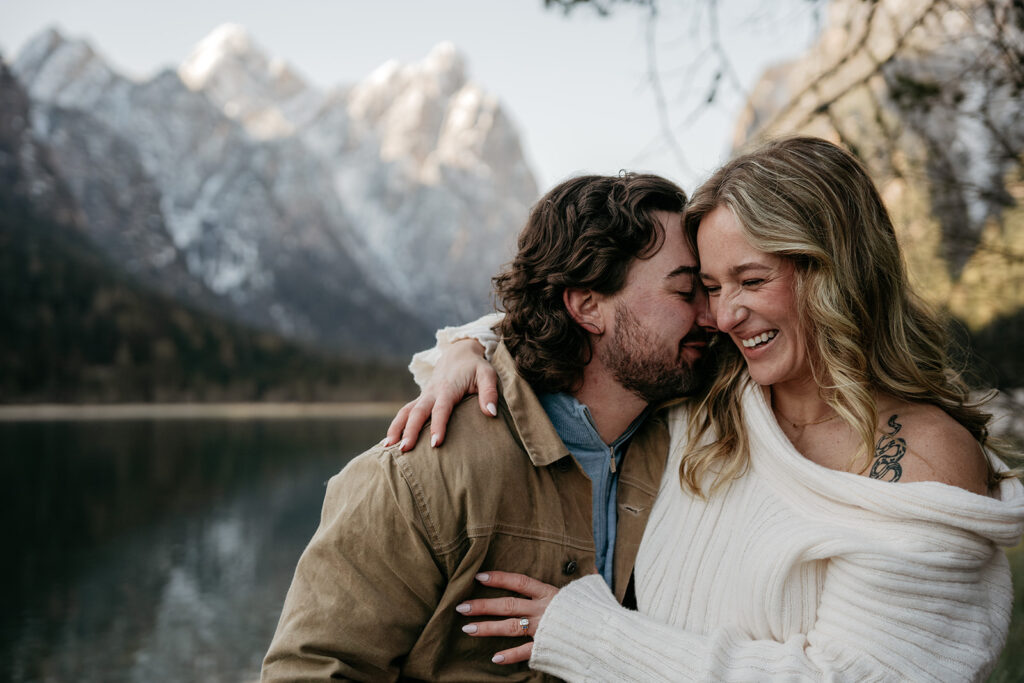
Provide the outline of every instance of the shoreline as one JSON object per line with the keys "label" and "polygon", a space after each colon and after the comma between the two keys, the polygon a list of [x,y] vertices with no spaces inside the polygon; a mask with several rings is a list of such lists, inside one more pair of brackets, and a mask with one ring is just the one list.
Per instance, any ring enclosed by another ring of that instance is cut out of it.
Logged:
{"label": "shoreline", "polygon": [[0,405],[0,422],[162,419],[220,419],[224,420],[267,419],[336,419],[391,418],[405,404],[401,402],[334,402],[330,403],[252,402],[231,402],[227,403],[133,403],[111,404],[24,404]]}

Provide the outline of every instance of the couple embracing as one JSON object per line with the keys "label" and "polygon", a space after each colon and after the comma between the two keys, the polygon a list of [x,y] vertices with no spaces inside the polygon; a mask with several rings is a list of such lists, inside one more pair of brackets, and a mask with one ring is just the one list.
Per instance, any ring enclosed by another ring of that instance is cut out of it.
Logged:
{"label": "couple embracing", "polygon": [[[870,178],[854,157],[827,141],[799,137],[772,142],[723,166],[687,200],[682,190],[656,175],[582,176],[556,186],[533,207],[511,266],[494,280],[503,315],[440,331],[438,348],[414,357],[413,368],[425,394],[402,410],[384,443],[358,457],[329,482],[320,525],[302,556],[263,669],[263,680],[640,680],[983,680],[1005,644],[1013,595],[1004,547],[1017,544],[1024,529],[1024,488],[998,457],[1006,451],[988,438],[988,421],[948,362],[944,325],[911,290],[890,218]],[[429,414],[430,438],[416,438]],[[474,390],[480,400],[456,402]]]}

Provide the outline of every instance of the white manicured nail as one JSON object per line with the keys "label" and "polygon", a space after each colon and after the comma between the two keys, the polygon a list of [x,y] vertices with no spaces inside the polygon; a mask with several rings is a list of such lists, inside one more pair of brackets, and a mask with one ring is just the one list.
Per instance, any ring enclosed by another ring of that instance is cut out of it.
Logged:
{"label": "white manicured nail", "polygon": [[472,634],[476,633],[478,629],[477,625],[473,624],[469,624],[462,627],[463,632],[468,634]]}
{"label": "white manicured nail", "polygon": [[486,407],[487,411],[493,416],[497,416],[497,409],[494,403],[488,403]]}
{"label": "white manicured nail", "polygon": [[430,445],[431,443],[431,447],[436,447],[439,440],[439,435],[435,434],[433,436],[432,434]]}

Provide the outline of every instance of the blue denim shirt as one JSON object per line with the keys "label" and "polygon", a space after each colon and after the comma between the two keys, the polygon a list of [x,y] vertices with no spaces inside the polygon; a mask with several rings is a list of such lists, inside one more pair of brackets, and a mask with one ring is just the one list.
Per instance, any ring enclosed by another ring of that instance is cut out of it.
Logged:
{"label": "blue denim shirt", "polygon": [[646,409],[610,446],[604,442],[595,427],[589,409],[570,395],[565,393],[539,394],[538,398],[562,441],[590,479],[592,484],[593,522],[597,569],[609,586],[613,585],[613,564],[617,519],[617,509],[616,505],[618,472],[630,438],[649,413]]}

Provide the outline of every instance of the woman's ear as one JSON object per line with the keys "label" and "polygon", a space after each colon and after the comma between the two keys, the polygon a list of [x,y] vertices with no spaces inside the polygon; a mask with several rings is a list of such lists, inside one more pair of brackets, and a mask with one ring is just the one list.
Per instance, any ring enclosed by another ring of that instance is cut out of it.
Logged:
{"label": "woman's ear", "polygon": [[599,335],[604,333],[605,327],[602,308],[599,304],[603,296],[591,290],[574,288],[567,288],[563,293],[563,300],[570,317],[586,331],[592,334]]}

